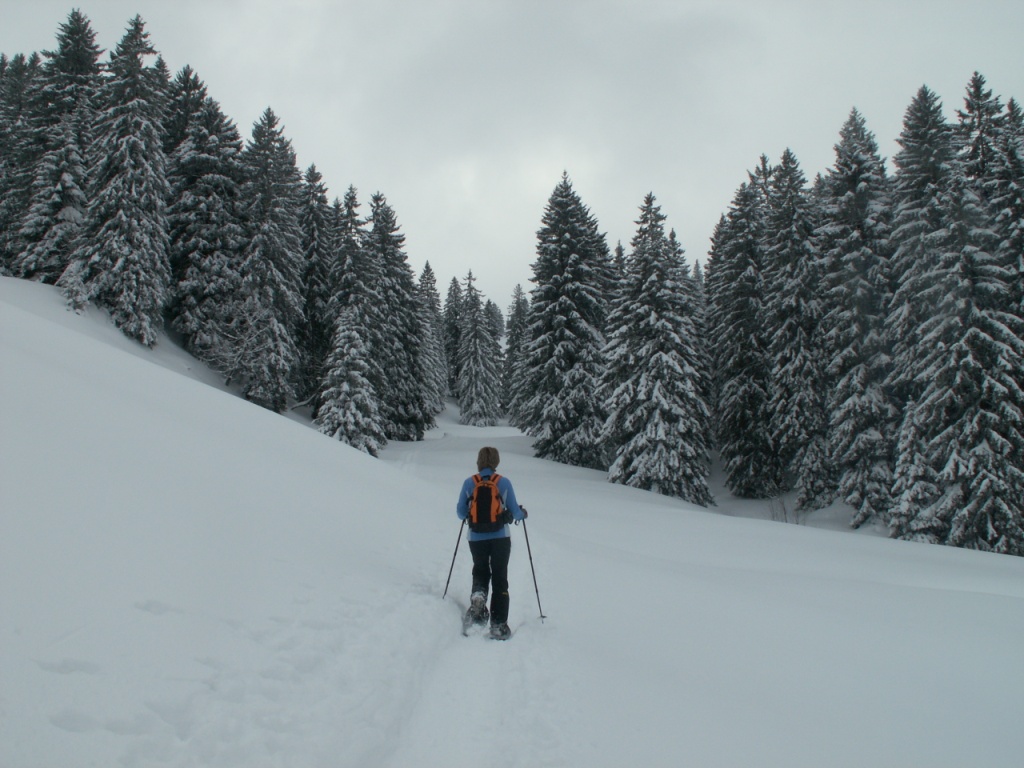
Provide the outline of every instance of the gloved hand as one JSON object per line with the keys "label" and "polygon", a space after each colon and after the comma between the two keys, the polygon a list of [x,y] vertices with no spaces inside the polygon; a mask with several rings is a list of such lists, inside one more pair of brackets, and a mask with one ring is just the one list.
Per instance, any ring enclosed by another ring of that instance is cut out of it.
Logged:
{"label": "gloved hand", "polygon": [[526,508],[522,506],[520,506],[524,521],[528,516],[528,513]]}

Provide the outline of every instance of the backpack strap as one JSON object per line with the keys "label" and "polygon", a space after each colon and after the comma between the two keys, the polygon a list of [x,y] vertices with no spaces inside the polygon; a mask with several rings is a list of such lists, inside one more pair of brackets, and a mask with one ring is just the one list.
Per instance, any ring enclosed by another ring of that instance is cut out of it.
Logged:
{"label": "backpack strap", "polygon": [[475,485],[477,485],[486,480],[493,481],[496,483],[503,477],[496,472],[492,470],[492,474],[488,477],[484,477],[481,473],[474,474],[472,478]]}
{"label": "backpack strap", "polygon": [[500,490],[498,487],[498,483],[503,477],[496,472],[493,471],[490,479],[494,482],[495,488],[503,513],[507,511],[507,507],[504,498],[501,494]]}

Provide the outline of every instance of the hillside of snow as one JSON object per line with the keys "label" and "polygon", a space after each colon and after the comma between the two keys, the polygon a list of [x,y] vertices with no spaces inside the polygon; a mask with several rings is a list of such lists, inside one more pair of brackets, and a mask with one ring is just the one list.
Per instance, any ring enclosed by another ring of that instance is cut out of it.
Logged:
{"label": "hillside of snow", "polygon": [[[762,520],[716,488],[719,508],[708,510],[605,482],[604,474],[533,459],[529,440],[512,428],[464,428],[450,411],[422,443],[391,443],[379,461],[329,439],[302,423],[247,404],[167,339],[150,351],[121,336],[102,312],[70,313],[54,289],[2,277],[0,297],[0,765],[4,768],[103,766],[208,766],[267,767],[464,766],[1019,766],[1024,752],[1024,560],[842,532],[843,521],[825,515],[798,527]],[[441,599],[459,528],[453,509],[459,487],[484,444],[494,444],[524,506],[545,622],[539,612],[522,528],[514,528],[510,578],[512,639],[505,643],[460,636],[459,619],[470,581],[470,557],[462,539],[448,599]]]}

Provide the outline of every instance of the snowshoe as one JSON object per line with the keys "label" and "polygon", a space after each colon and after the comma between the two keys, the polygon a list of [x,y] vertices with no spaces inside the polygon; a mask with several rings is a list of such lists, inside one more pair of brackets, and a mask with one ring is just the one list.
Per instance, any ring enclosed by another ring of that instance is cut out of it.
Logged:
{"label": "snowshoe", "polygon": [[484,624],[488,622],[489,618],[489,611],[486,605],[486,597],[484,593],[480,592],[476,592],[472,594],[470,606],[467,612],[467,616],[472,623],[477,624]]}
{"label": "snowshoe", "polygon": [[492,624],[490,628],[490,638],[494,640],[506,640],[510,638],[512,633],[507,623],[502,623],[500,624]]}
{"label": "snowshoe", "polygon": [[482,592],[477,592],[472,595],[470,606],[464,614],[462,622],[462,631],[463,635],[468,635],[470,629],[474,626],[481,626],[486,625],[489,620],[489,611],[486,605],[486,597]]}

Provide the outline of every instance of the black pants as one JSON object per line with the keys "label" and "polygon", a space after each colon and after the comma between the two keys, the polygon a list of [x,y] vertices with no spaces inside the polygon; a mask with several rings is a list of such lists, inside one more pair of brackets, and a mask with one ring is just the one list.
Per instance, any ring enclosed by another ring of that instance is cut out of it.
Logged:
{"label": "black pants", "polygon": [[507,572],[510,555],[511,541],[509,537],[469,542],[473,560],[473,592],[480,591],[487,595],[489,583],[492,587],[491,591],[490,614],[492,624],[507,623],[509,608],[508,579]]}

